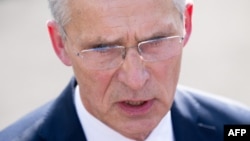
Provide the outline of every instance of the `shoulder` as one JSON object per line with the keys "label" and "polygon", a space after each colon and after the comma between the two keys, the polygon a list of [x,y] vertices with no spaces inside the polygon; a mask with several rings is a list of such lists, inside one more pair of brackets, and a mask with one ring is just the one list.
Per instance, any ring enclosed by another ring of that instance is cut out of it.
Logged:
{"label": "shoulder", "polygon": [[28,141],[35,140],[37,141],[40,140],[38,134],[39,129],[43,124],[47,115],[48,112],[52,104],[51,102],[50,102],[30,113],[25,116],[6,128],[0,132],[0,140],[17,141],[25,141],[30,140]]}
{"label": "shoulder", "polygon": [[58,97],[54,100],[37,109],[16,122],[0,132],[0,141],[40,141],[49,140],[53,141],[62,140],[72,140],[77,141],[78,137],[82,140],[84,140],[84,136],[75,110],[73,98],[74,90],[74,86],[77,84],[74,78],[70,82]]}
{"label": "shoulder", "polygon": [[172,115],[174,131],[177,139],[187,140],[218,141],[223,140],[224,125],[231,124],[250,124],[250,111],[248,107],[238,103],[238,102],[231,100],[212,94],[197,90],[181,86],[177,88],[173,105],[171,109],[171,115]]}
{"label": "shoulder", "polygon": [[[176,97],[175,101],[177,102],[181,102],[185,103],[186,108],[185,109],[192,112],[197,112],[200,118],[218,122],[225,124],[250,124],[250,108],[236,101],[220,96],[205,92],[187,87],[182,86],[178,86],[176,93]],[[192,111],[192,110],[196,110],[197,111]]]}

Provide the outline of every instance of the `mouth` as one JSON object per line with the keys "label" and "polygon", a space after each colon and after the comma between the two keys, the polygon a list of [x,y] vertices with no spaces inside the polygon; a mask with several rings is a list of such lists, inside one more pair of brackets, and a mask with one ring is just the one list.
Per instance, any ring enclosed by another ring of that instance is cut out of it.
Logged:
{"label": "mouth", "polygon": [[119,102],[119,104],[118,104],[121,110],[125,115],[130,116],[141,116],[145,115],[150,112],[151,107],[153,106],[154,100],[127,100],[125,101]]}
{"label": "mouth", "polygon": [[135,107],[140,106],[141,106],[147,102],[148,101],[125,101],[124,103],[128,105],[129,106]]}

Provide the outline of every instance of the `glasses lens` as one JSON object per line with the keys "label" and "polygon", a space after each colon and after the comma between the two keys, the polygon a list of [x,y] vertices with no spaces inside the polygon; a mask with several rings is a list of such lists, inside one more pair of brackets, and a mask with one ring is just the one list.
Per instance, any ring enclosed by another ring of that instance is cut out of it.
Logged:
{"label": "glasses lens", "polygon": [[[124,59],[124,54],[126,54],[125,47],[121,46],[110,46],[112,47],[107,47],[91,49],[81,51],[79,55],[82,57],[85,66],[89,68],[90,69],[100,70],[111,69],[117,67],[121,65]],[[139,43],[139,52],[143,59],[143,60],[148,61],[156,61],[165,60],[170,58],[180,53],[182,48],[181,44],[182,40],[182,37],[178,36],[171,36],[173,37],[168,37],[157,39],[152,40]]]}
{"label": "glasses lens", "polygon": [[178,36],[174,36],[172,37],[168,37],[152,40],[141,43],[139,46],[141,53],[142,58],[146,61],[156,61],[168,59],[180,53],[181,47],[181,42],[182,38]]}
{"label": "glasses lens", "polygon": [[98,69],[102,70],[105,69],[109,69],[114,68],[118,66],[122,63],[123,59],[122,57],[123,47],[118,46],[116,47],[109,47],[93,49],[88,50],[84,50],[81,54],[82,57],[85,65],[91,69]]}

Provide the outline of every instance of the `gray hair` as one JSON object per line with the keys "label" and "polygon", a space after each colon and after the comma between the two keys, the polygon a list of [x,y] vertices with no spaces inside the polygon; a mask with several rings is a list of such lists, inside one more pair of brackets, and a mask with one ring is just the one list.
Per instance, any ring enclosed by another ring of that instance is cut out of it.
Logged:
{"label": "gray hair", "polygon": [[[70,20],[70,14],[69,7],[67,5],[69,0],[48,0],[49,2],[49,6],[53,17],[59,26],[59,29],[63,37],[65,34],[63,28]],[[177,9],[180,13],[182,15],[185,9],[185,4],[191,0],[173,0],[173,2],[175,5]]]}
{"label": "gray hair", "polygon": [[69,9],[67,5],[69,0],[48,0],[49,3],[49,7],[52,15],[54,19],[58,25],[59,30],[61,34],[63,37],[64,39],[66,36],[63,28],[70,20],[70,14]]}

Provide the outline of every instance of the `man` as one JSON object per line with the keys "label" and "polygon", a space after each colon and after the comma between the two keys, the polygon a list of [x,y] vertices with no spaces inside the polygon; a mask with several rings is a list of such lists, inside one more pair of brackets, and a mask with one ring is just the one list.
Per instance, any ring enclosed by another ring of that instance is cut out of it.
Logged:
{"label": "man", "polygon": [[65,65],[72,66],[75,76],[59,97],[30,114],[1,132],[0,141],[97,141],[101,140],[126,141],[132,140],[143,141],[223,141],[223,125],[228,124],[250,124],[250,110],[241,106],[183,87],[177,87],[181,61],[182,51],[189,39],[192,27],[192,2],[183,0],[83,0],[49,0],[54,20],[48,22],[49,34],[56,54]]}

